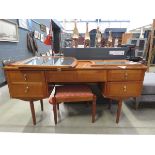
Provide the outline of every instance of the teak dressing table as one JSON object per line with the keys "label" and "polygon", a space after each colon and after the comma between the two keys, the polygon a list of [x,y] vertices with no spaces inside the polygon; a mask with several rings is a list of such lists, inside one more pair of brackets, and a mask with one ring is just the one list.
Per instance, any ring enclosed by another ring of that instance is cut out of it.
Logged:
{"label": "teak dressing table", "polygon": [[[62,83],[100,83],[102,88],[102,92],[103,96],[111,99],[115,99],[119,101],[118,104],[118,108],[117,112],[116,121],[118,124],[121,111],[122,104],[122,100],[131,97],[136,97],[140,95],[142,90],[144,75],[147,68],[145,65],[139,63],[135,63],[125,60],[76,60],[75,58],[67,57],[34,57],[29,59],[11,64],[4,67],[5,72],[7,79],[10,95],[10,97],[19,99],[27,101],[32,101],[41,100],[49,97],[48,83],[54,83],[52,84]],[[31,108],[31,113],[33,110]]]}

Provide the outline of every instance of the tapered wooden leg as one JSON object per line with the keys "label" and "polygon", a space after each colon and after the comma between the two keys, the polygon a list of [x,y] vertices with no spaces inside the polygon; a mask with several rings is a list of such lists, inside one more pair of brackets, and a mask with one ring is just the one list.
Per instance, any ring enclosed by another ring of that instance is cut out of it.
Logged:
{"label": "tapered wooden leg", "polygon": [[95,121],[96,111],[96,96],[93,97],[92,108],[92,123],[96,122]]}
{"label": "tapered wooden leg", "polygon": [[117,123],[119,123],[119,120],[122,106],[122,99],[120,99],[118,103],[117,113],[116,122]]}
{"label": "tapered wooden leg", "polygon": [[41,106],[41,111],[43,111],[43,100],[41,98],[40,102]]}
{"label": "tapered wooden leg", "polygon": [[108,109],[111,109],[112,99],[109,100]]}
{"label": "tapered wooden leg", "polygon": [[53,96],[52,101],[53,99],[53,107],[54,119],[55,124],[57,124],[57,105],[56,100]]}
{"label": "tapered wooden leg", "polygon": [[54,119],[55,124],[57,124],[57,111],[56,104],[53,104],[53,107]]}
{"label": "tapered wooden leg", "polygon": [[59,110],[59,103],[55,104],[57,105],[57,109]]}
{"label": "tapered wooden leg", "polygon": [[33,124],[36,125],[36,121],[35,112],[34,105],[33,101],[30,101],[31,115],[32,113]]}
{"label": "tapered wooden leg", "polygon": [[137,110],[139,106],[139,102],[136,98],[135,96],[135,110]]}

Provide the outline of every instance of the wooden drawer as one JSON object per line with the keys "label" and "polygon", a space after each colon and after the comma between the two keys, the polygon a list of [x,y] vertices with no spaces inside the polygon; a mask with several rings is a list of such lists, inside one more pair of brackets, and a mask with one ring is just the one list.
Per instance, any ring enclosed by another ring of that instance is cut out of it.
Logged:
{"label": "wooden drawer", "polygon": [[135,97],[140,95],[141,94],[142,86],[143,82],[141,81],[137,81],[133,82],[108,82],[106,83],[104,88],[103,95],[109,97]]}
{"label": "wooden drawer", "polygon": [[11,84],[10,87],[10,93],[11,97],[18,98],[30,98],[45,97],[46,93],[46,89],[44,84],[39,82],[31,83],[32,82],[26,83],[15,82]]}
{"label": "wooden drawer", "polygon": [[32,71],[8,71],[7,73],[7,77],[10,82],[38,82],[45,81],[44,78],[44,72]]}
{"label": "wooden drawer", "polygon": [[106,81],[106,71],[99,70],[93,71],[95,70],[83,70],[81,71],[50,71],[46,72],[47,81],[50,82],[99,82]]}
{"label": "wooden drawer", "polygon": [[108,81],[130,81],[128,80],[132,81],[133,79],[133,81],[137,80],[142,81],[144,77],[144,71],[142,70],[111,70],[109,71],[108,72]]}
{"label": "wooden drawer", "polygon": [[77,78],[79,82],[101,82],[106,81],[107,77],[106,79],[106,71],[104,70],[83,70],[81,71],[77,71]]}
{"label": "wooden drawer", "polygon": [[77,74],[77,72],[75,71],[47,71],[46,73],[46,77],[48,82],[76,82]]}

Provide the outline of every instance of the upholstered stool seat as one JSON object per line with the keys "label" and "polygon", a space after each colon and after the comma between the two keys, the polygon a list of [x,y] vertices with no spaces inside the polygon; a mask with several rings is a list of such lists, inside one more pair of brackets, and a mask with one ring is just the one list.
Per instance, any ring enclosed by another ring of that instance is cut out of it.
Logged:
{"label": "upholstered stool seat", "polygon": [[56,125],[57,123],[57,106],[59,110],[59,108],[58,104],[64,102],[71,102],[88,101],[92,101],[92,122],[96,121],[95,120],[96,108],[96,97],[92,92],[90,87],[86,85],[64,85],[62,86],[56,86],[55,89],[55,93],[53,97],[52,94],[49,98],[49,103],[53,105],[54,119]]}

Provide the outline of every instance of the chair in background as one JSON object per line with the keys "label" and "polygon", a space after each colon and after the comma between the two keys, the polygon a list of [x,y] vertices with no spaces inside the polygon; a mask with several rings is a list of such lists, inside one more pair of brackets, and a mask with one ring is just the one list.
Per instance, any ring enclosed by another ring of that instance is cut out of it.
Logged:
{"label": "chair in background", "polygon": [[53,105],[54,121],[56,125],[57,123],[57,108],[59,111],[59,104],[63,102],[73,102],[88,101],[92,101],[92,122],[96,121],[95,120],[96,110],[96,97],[92,92],[91,88],[89,86],[85,85],[64,85],[62,86],[55,86],[55,93],[53,97],[52,94],[49,98],[49,103]]}

